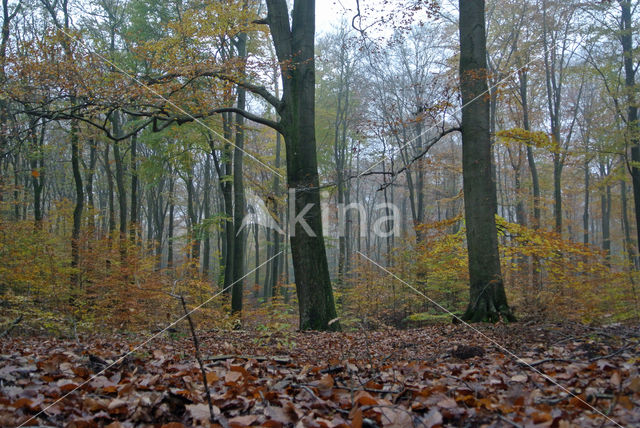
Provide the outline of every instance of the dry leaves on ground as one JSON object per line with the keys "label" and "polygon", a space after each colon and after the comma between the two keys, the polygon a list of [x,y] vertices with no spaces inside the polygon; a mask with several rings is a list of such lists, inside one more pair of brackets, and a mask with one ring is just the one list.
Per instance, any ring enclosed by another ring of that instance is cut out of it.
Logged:
{"label": "dry leaves on ground", "polygon": [[478,327],[482,332],[522,358],[518,362],[502,349],[464,326],[444,325],[415,330],[342,333],[281,333],[286,339],[248,331],[200,332],[214,414],[213,423],[190,340],[156,339],[130,354],[144,338],[133,340],[121,336],[81,338],[78,342],[41,337],[6,338],[0,347],[0,426],[36,425],[43,426],[94,427],[154,426],[172,428],[185,426],[344,427],[532,426],[539,427],[638,426],[640,420],[639,328],[632,326],[593,328],[578,325],[552,326],[512,324]]}

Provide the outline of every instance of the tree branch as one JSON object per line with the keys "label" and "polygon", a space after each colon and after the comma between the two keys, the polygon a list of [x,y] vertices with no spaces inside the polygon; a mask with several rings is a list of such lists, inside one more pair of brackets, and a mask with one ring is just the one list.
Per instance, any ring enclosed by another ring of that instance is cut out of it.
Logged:
{"label": "tree branch", "polygon": [[427,145],[423,151],[415,156],[408,162],[401,169],[396,172],[392,172],[390,173],[392,177],[391,181],[383,184],[377,191],[381,191],[392,185],[396,177],[400,174],[409,169],[411,165],[424,156],[425,156],[430,149],[445,136],[453,132],[461,132],[461,127],[454,127],[443,131],[432,141]]}

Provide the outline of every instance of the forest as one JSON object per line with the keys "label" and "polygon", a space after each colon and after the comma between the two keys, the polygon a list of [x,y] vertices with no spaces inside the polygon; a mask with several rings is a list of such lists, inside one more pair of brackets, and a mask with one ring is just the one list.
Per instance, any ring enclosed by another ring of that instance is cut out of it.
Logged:
{"label": "forest", "polygon": [[376,427],[501,426],[510,427],[637,426],[640,422],[640,143],[638,93],[640,2],[633,0],[165,0],[2,0],[0,67],[0,426],[131,427]]}

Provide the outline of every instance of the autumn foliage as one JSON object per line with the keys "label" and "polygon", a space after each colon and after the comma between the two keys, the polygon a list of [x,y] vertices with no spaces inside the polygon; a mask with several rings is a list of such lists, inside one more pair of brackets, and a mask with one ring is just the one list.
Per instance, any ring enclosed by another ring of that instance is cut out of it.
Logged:
{"label": "autumn foliage", "polygon": [[[636,291],[637,273],[632,270],[629,261],[608,257],[600,248],[562,239],[555,233],[511,223],[497,216],[503,273],[509,297],[519,317],[524,319],[567,320],[599,323],[639,318],[639,309]],[[438,304],[456,315],[463,311],[468,301],[468,271],[462,218],[458,218],[422,225],[424,240],[415,246],[406,246],[395,251],[390,270],[425,296],[420,296],[408,286],[389,276],[373,270],[367,260],[357,260],[349,278],[349,286],[342,291],[340,300],[346,319],[354,326],[376,326],[385,325],[407,326],[449,321],[453,318],[433,303]]]}
{"label": "autumn foliage", "polygon": [[[70,267],[71,204],[63,200],[48,219],[39,224],[29,221],[12,221],[0,215],[0,285],[3,297],[1,303],[3,324],[22,315],[24,319],[20,327],[25,332],[36,333],[75,334],[80,332],[147,331],[163,328],[180,316],[181,310],[172,295],[186,295],[192,306],[200,305],[211,297],[211,284],[192,272],[188,263],[172,271],[157,268],[158,263],[153,251],[139,242],[121,238],[117,232],[110,236],[98,236],[88,226],[80,239],[80,265],[76,268]],[[205,320],[211,327],[230,324],[225,297],[221,297],[200,309],[194,316],[198,320]],[[77,284],[70,280],[77,277]]]}

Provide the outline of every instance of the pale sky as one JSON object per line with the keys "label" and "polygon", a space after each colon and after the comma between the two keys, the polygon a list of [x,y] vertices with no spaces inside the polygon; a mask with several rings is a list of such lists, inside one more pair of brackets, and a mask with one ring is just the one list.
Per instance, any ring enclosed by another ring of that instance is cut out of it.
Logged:
{"label": "pale sky", "polygon": [[332,26],[337,25],[340,21],[344,14],[347,22],[350,22],[355,13],[355,0],[316,0],[316,30],[317,34],[324,33],[331,30]]}

